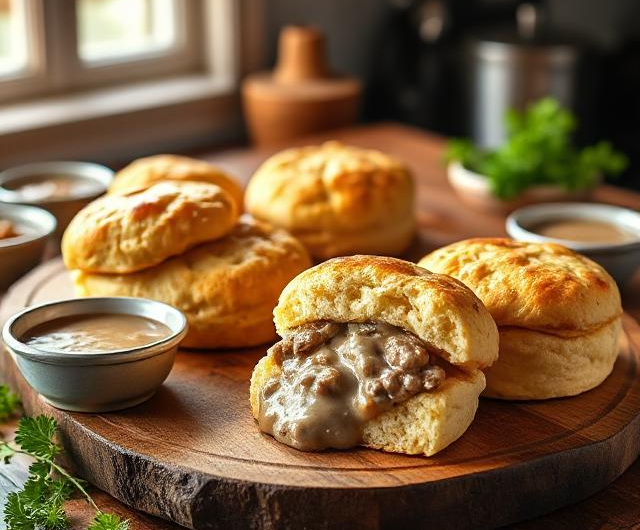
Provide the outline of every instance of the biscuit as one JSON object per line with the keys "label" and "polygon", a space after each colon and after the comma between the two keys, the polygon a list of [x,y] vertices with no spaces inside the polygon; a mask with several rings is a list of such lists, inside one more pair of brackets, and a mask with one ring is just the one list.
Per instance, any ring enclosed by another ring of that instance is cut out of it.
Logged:
{"label": "biscuit", "polygon": [[278,333],[283,336],[288,330],[316,320],[327,320],[339,322],[362,322],[380,320],[412,332],[437,350],[450,363],[471,370],[491,365],[497,359],[498,337],[495,323],[479,299],[462,283],[446,275],[435,274],[408,262],[395,258],[371,256],[353,256],[333,259],[305,271],[298,276],[283,290],[274,313],[274,319]]}
{"label": "biscuit", "polygon": [[490,311],[498,326],[514,326],[567,336],[577,335],[596,329],[620,316],[622,312],[619,291],[613,279],[601,266],[561,245],[548,243],[525,243],[503,238],[481,238],[461,241],[439,249],[424,257],[418,264],[432,271],[455,277],[470,287]]}
{"label": "biscuit", "polygon": [[410,171],[402,162],[381,152],[346,146],[336,142],[329,142],[322,145],[290,149],[276,154],[263,163],[250,180],[245,197],[246,209],[256,217],[288,230],[304,244],[315,258],[322,259],[343,255],[359,254],[399,255],[410,245],[415,231],[414,184]]}
{"label": "biscuit", "polygon": [[189,322],[189,332],[181,346],[195,348],[236,348],[254,346],[271,341],[276,337],[272,317],[272,311],[283,288],[292,278],[310,265],[310,258],[302,245],[285,231],[274,229],[266,224],[242,217],[231,233],[221,239],[198,246],[157,266],[135,273],[122,275],[86,273],[74,270],[72,274],[77,296],[128,296],[150,298],[167,303],[183,311]]}
{"label": "biscuit", "polygon": [[[498,357],[498,334],[496,326],[487,310],[471,291],[460,282],[447,276],[436,274],[396,258],[359,255],[332,259],[303,272],[291,281],[283,291],[274,312],[274,320],[279,334],[285,338],[302,333],[293,339],[294,349],[304,347],[296,340],[308,332],[298,330],[315,323],[361,323],[366,326],[378,322],[394,326],[403,335],[413,334],[419,338],[435,358],[436,366],[442,366],[445,374],[439,385],[429,390],[414,389],[415,393],[376,414],[365,413],[367,418],[362,425],[360,444],[373,448],[402,453],[432,455],[443,449],[462,435],[471,423],[477,409],[479,396],[485,386],[485,378],[479,368],[490,366]],[[250,401],[254,417],[259,420],[268,409],[261,410],[268,389],[284,374],[283,353],[275,345],[255,367],[250,384]],[[379,375],[370,371],[380,360],[369,364],[359,344],[338,336],[338,349],[346,344],[354,366],[363,366],[363,388]],[[311,376],[326,363],[325,358],[311,359],[302,357],[300,361]],[[405,357],[405,367],[399,375],[404,382],[415,361]],[[303,436],[315,429],[313,425],[290,425],[289,429],[299,429]],[[345,381],[337,380],[330,389],[347,389]],[[293,418],[306,417],[306,413],[298,411]],[[300,392],[307,383],[292,387]],[[324,396],[328,390],[315,390]],[[329,363],[326,369],[336,371]],[[277,432],[286,440],[285,433]]]}
{"label": "biscuit", "polygon": [[238,212],[243,212],[243,190],[239,183],[234,178],[218,167],[205,161],[182,156],[165,154],[147,157],[136,160],[118,172],[109,188],[109,194],[115,194],[126,193],[147,188],[160,181],[196,181],[214,184],[225,190],[233,199],[236,203]]}
{"label": "biscuit", "polygon": [[519,242],[507,239],[489,238],[461,241],[437,250],[422,259],[418,264],[433,271],[451,275],[469,286],[483,302],[495,320],[500,333],[500,358],[487,372],[487,388],[484,395],[506,399],[541,399],[574,395],[598,386],[610,373],[618,353],[622,310],[618,288],[607,272],[596,263],[560,245]]}
{"label": "biscuit", "polygon": [[235,203],[226,191],[215,185],[196,182],[162,182],[140,191],[119,195],[107,195],[92,202],[77,214],[64,233],[62,241],[62,252],[67,268],[99,273],[128,273],[150,268],[201,243],[219,238],[230,232],[239,217]]}
{"label": "biscuit", "polygon": [[617,319],[612,322],[591,333],[577,337],[559,337],[525,329],[515,328],[500,328],[500,360],[486,371],[487,387],[484,393],[487,397],[514,399],[543,399],[576,395],[596,387],[602,383],[611,372],[618,354],[621,328],[621,320]]}

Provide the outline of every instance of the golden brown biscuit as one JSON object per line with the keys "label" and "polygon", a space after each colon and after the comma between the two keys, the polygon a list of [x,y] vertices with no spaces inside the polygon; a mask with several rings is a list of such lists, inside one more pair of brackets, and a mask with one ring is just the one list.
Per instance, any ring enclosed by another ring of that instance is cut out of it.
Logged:
{"label": "golden brown biscuit", "polygon": [[365,254],[398,255],[410,245],[415,229],[414,198],[414,183],[409,169],[398,160],[381,152],[346,146],[336,142],[329,142],[319,146],[311,146],[286,150],[270,158],[256,171],[248,185],[245,200],[247,210],[256,217],[288,230],[303,243],[314,257],[324,259],[336,256],[361,253]]}
{"label": "golden brown biscuit", "polygon": [[286,232],[273,229],[268,225],[243,217],[229,235],[221,239],[201,245],[150,269],[125,275],[92,274],[79,271],[72,272],[77,295],[82,296],[129,296],[150,298],[165,302],[183,311],[189,320],[189,333],[181,345],[196,348],[233,348],[253,346],[275,339],[275,331],[272,319],[272,310],[283,287],[297,274],[310,265],[310,259],[304,247]]}
{"label": "golden brown biscuit", "polygon": [[472,239],[455,243],[435,251],[422,259],[418,264],[433,271],[451,275],[463,282],[475,292],[493,316],[500,332],[500,358],[487,373],[487,387],[485,395],[507,399],[538,399],[574,395],[598,386],[611,372],[617,354],[622,310],[618,288],[607,272],[594,262],[560,245],[519,242],[507,239]]}
{"label": "golden brown biscuit", "polygon": [[499,326],[515,326],[564,335],[581,334],[619,317],[622,313],[619,290],[610,275],[598,264],[558,244],[525,243],[503,238],[479,238],[457,242],[437,250],[426,256],[419,262],[420,266],[432,271],[453,276],[471,288],[489,310]]}
{"label": "golden brown biscuit", "polygon": [[487,387],[484,394],[489,397],[516,399],[542,399],[576,395],[593,388],[602,383],[610,373],[618,354],[621,325],[619,318],[593,332],[577,337],[559,337],[525,329],[508,327],[500,329],[500,359],[486,371]]}
{"label": "golden brown biscuit", "polygon": [[118,194],[147,188],[160,181],[194,181],[211,183],[223,188],[235,201],[239,212],[243,211],[243,191],[241,186],[234,178],[218,167],[205,161],[182,156],[165,154],[147,157],[136,160],[118,172],[109,188],[109,193]]}
{"label": "golden brown biscuit", "polygon": [[77,214],[65,231],[62,241],[62,251],[66,268],[103,273],[126,273],[138,271],[151,267],[198,244],[221,237],[230,232],[239,217],[235,203],[225,190],[212,184],[193,182],[161,182],[141,191],[120,195],[107,195],[92,202]]}
{"label": "golden brown biscuit", "polygon": [[274,319],[278,333],[283,336],[291,329],[313,321],[326,320],[341,322],[380,320],[410,331],[437,349],[446,360],[454,365],[470,370],[489,366],[497,360],[498,337],[495,323],[479,299],[461,282],[445,275],[436,274],[408,262],[395,258],[359,255],[332,259],[303,272],[284,288],[274,311]]}
{"label": "golden brown biscuit", "polygon": [[[485,385],[484,374],[477,368],[489,366],[498,356],[498,329],[487,310],[468,288],[452,278],[427,271],[407,262],[393,258],[372,256],[351,256],[331,259],[298,275],[282,292],[274,314],[277,329],[283,340],[270,349],[254,370],[250,387],[250,400],[253,414],[263,428],[273,390],[285,379],[285,364],[295,362],[297,356],[301,365],[293,374],[303,378],[291,388],[301,394],[322,382],[324,370],[341,373],[341,366],[333,364],[331,349],[344,351],[337,356],[349,360],[360,374],[360,390],[354,392],[341,377],[317,389],[320,400],[328,391],[334,401],[345,395],[367,396],[367,386],[379,377],[391,396],[393,385],[406,384],[414,370],[433,369],[432,364],[421,364],[419,350],[411,347],[399,364],[388,356],[396,340],[421,341],[430,353],[430,360],[444,376],[434,388],[415,388],[390,406],[376,410],[376,398],[364,406],[359,444],[394,452],[431,455],[441,450],[462,435],[473,419],[478,405],[478,397]],[[281,410],[294,412],[292,423],[275,423],[274,437],[287,443],[296,436],[312,436],[316,430],[324,436],[325,429],[308,423],[310,413],[292,406],[284,397]],[[335,329],[321,341],[316,338],[312,350],[303,342],[317,336],[316,326],[328,326]],[[316,399],[288,397],[298,405],[315,407]],[[373,355],[364,345],[368,340],[380,340]],[[371,323],[382,323],[383,331],[370,331]],[[337,411],[331,417],[339,418],[348,417],[350,413]],[[285,348],[293,348],[293,359],[286,358]],[[336,434],[350,429],[338,423]],[[392,372],[399,382],[385,380]],[[292,443],[294,447],[311,450],[303,444]],[[300,417],[304,423],[296,425]]]}

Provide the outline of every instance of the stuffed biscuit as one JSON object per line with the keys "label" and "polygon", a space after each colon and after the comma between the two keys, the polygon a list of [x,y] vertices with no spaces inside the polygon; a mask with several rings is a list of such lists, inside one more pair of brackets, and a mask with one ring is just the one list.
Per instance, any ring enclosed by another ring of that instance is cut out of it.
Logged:
{"label": "stuffed biscuit", "polygon": [[301,450],[343,449],[359,445],[401,453],[433,455],[461,436],[473,420],[485,382],[482,370],[497,359],[498,337],[496,326],[484,306],[463,284],[449,277],[433,273],[399,259],[370,256],[354,256],[333,259],[299,274],[284,290],[274,311],[276,327],[282,338],[257,365],[252,376],[250,395],[252,410],[260,429],[284,443]]}

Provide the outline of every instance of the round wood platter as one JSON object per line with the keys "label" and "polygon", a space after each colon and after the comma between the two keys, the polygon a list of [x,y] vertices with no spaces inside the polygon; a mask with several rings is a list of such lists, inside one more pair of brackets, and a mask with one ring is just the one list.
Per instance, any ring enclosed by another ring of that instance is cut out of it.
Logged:
{"label": "round wood platter", "polygon": [[[105,414],[68,413],[51,408],[24,382],[8,353],[2,356],[5,375],[20,391],[28,414],[44,413],[54,415],[60,422],[63,441],[79,474],[128,505],[195,529],[304,529],[337,528],[361,529],[412,528],[470,529],[493,528],[547,512],[595,493],[619,476],[640,453],[640,381],[638,374],[640,350],[640,326],[626,314],[620,356],[610,377],[596,389],[576,397],[538,402],[512,403],[483,399],[473,424],[462,438],[434,457],[404,456],[364,449],[305,454],[278,443],[257,430],[248,405],[248,385],[251,369],[267,348],[218,353],[181,352],[167,381],[150,401],[125,411]],[[41,266],[18,283],[3,301],[3,317],[35,303],[72,296],[70,281],[59,259]]]}

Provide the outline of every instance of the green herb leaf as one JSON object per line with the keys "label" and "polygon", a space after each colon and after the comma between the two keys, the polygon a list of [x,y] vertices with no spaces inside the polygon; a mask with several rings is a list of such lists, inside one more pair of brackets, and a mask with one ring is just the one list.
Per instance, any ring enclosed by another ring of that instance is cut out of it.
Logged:
{"label": "green herb leaf", "polygon": [[70,494],[69,488],[60,484],[60,481],[41,476],[31,475],[21,491],[9,494],[4,511],[6,525],[8,530],[33,530],[37,529],[54,530],[63,530],[69,527],[68,519],[63,507],[64,502]]}
{"label": "green herb leaf", "polygon": [[129,520],[122,521],[117,515],[108,513],[98,513],[87,530],[129,530]]}
{"label": "green herb leaf", "polygon": [[90,528],[94,530],[128,530],[129,525],[128,521],[122,521],[117,515],[102,513],[86,490],[86,483],[70,474],[54,460],[55,456],[62,451],[62,447],[57,444],[54,439],[57,428],[55,419],[45,416],[25,417],[20,420],[16,435],[16,442],[21,448],[13,449],[7,442],[0,442],[0,457],[7,461],[17,452],[29,455],[36,460],[29,466],[29,477],[22,490],[8,495],[4,510],[4,521],[8,530],[66,530],[70,525],[63,505],[77,489],[97,512]]}
{"label": "green herb leaf", "polygon": [[35,456],[52,460],[57,453],[61,452],[61,448],[53,440],[57,427],[56,419],[42,415],[36,417],[24,417],[20,419],[15,439],[16,443],[19,444],[22,450]]}
{"label": "green herb leaf", "polygon": [[10,389],[5,385],[0,385],[0,422],[6,421],[9,417],[15,413],[20,403],[20,399],[18,395],[10,391]]}
{"label": "green herb leaf", "polygon": [[508,138],[499,149],[489,152],[482,151],[468,141],[455,139],[449,143],[445,159],[459,161],[467,168],[485,176],[494,195],[502,199],[512,198],[532,186],[542,184],[556,185],[568,190],[577,190],[589,188],[603,175],[616,176],[624,170],[629,162],[624,155],[615,151],[609,143],[603,142],[579,151],[572,146],[571,137],[577,125],[576,120],[570,111],[562,107],[554,99],[545,98],[531,105],[522,113],[511,109],[504,115]]}

